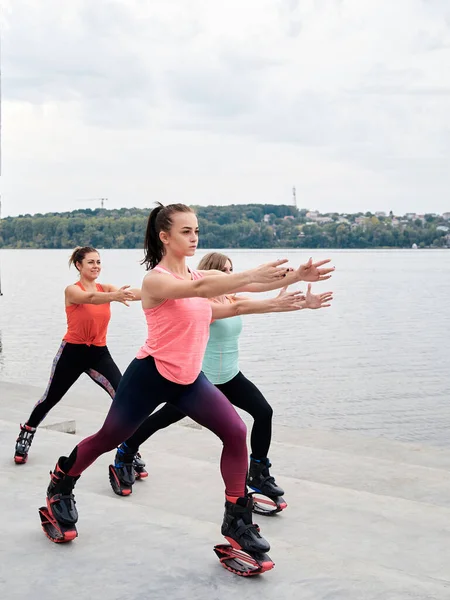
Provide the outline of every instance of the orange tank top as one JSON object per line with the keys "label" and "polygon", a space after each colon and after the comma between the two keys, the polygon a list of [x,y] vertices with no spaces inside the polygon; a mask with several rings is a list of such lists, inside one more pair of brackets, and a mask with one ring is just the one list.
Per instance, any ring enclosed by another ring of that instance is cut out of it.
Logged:
{"label": "orange tank top", "polygon": [[[100,304],[101,305],[87,304],[73,304],[65,307],[68,328],[63,340],[74,344],[82,344],[98,346],[106,346],[106,338],[107,330],[111,315],[110,303]],[[97,291],[104,292],[104,290],[100,284],[96,284]],[[86,291],[80,282],[75,283],[84,291]]]}

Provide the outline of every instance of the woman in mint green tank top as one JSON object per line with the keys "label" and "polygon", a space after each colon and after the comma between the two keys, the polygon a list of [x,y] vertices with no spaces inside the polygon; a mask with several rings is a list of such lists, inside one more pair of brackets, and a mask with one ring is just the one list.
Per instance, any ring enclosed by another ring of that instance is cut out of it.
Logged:
{"label": "woman in mint green tank top", "polygon": [[[243,375],[239,368],[239,339],[242,329],[242,316],[231,316],[211,322],[210,335],[203,362],[202,369],[207,378],[224,394],[233,405],[249,413],[254,419],[251,435],[251,448],[250,465],[247,484],[252,490],[270,498],[273,503],[255,504],[254,511],[258,506],[263,514],[268,514],[282,510],[287,506],[283,498],[284,490],[277,485],[269,470],[271,466],[268,456],[271,440],[273,410],[259,389]],[[178,410],[174,405],[166,404],[145,421],[146,439],[158,431],[184,418],[185,414]],[[248,300],[252,307],[243,308],[240,314],[263,313],[285,311],[286,299],[283,304],[284,289],[276,298],[256,301]],[[228,274],[233,271],[233,265],[229,257],[217,252],[210,252],[198,264],[198,271],[218,270]],[[327,306],[332,298],[330,293],[317,295],[311,294],[309,287],[303,308],[319,308]],[[245,304],[246,300],[239,296],[225,296],[211,300],[225,305],[236,302]]]}
{"label": "woman in mint green tank top", "polygon": [[[212,322],[210,329],[210,336],[204,358],[202,369],[208,379],[220,389],[233,405],[249,413],[254,419],[250,440],[251,446],[250,466],[248,477],[248,486],[258,492],[271,498],[278,498],[284,495],[284,490],[277,485],[274,478],[269,471],[270,463],[267,455],[270,447],[272,431],[272,408],[258,388],[242,374],[239,368],[239,338],[242,331],[242,316],[237,316]],[[215,269],[228,273],[233,272],[233,266],[230,258],[220,253],[214,252],[206,255],[199,264],[198,269],[203,270]],[[226,296],[214,301],[226,303],[235,301],[234,297]],[[284,507],[280,502],[280,509]]]}

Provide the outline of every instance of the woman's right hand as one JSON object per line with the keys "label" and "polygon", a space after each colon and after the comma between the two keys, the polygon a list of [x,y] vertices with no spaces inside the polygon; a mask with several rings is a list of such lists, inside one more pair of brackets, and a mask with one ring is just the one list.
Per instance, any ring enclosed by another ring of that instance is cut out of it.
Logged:
{"label": "woman's right hand", "polygon": [[287,292],[288,286],[282,288],[279,294],[275,298],[271,299],[274,304],[274,308],[273,312],[287,312],[300,310],[305,307],[305,294],[301,291]]}
{"label": "woman's right hand", "polygon": [[284,278],[289,270],[289,268],[281,267],[281,265],[288,263],[288,259],[279,259],[279,260],[261,265],[256,268],[251,270],[252,283],[269,284],[280,280]]}
{"label": "woman's right hand", "polygon": [[122,303],[126,305],[127,306],[129,306],[128,301],[132,301],[136,298],[135,297],[134,293],[130,290],[129,291],[130,286],[129,285],[125,285],[115,292],[114,293],[114,301]]}
{"label": "woman's right hand", "polygon": [[305,298],[305,308],[312,309],[317,309],[331,306],[330,302],[333,300],[333,292],[326,292],[319,294],[313,294],[311,290],[311,284],[308,284],[307,291]]}

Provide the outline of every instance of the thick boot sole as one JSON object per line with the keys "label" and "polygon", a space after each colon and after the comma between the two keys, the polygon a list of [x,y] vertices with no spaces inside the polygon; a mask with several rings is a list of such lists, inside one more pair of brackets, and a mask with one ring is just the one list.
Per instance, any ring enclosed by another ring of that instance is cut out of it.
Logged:
{"label": "thick boot sole", "polygon": [[282,511],[287,508],[287,504],[285,500],[282,496],[264,496],[261,492],[257,491],[253,491],[248,494],[253,498],[253,512],[260,515],[265,516],[272,516]]}
{"label": "thick boot sole", "polygon": [[126,486],[122,483],[118,477],[115,467],[113,465],[109,465],[109,478],[112,489],[115,494],[121,496],[129,496],[132,492],[132,486]]}
{"label": "thick boot sole", "polygon": [[234,546],[238,544],[233,540],[227,538],[231,544],[226,544],[216,545],[213,549],[222,566],[229,571],[239,576],[245,577],[258,575],[270,570],[274,567],[274,563],[266,553],[246,552],[239,548]]}
{"label": "thick boot sole", "polygon": [[135,473],[136,480],[144,479],[148,477],[149,474],[148,473],[145,469],[146,468],[140,468],[138,469],[136,468],[134,469]]}
{"label": "thick boot sole", "polygon": [[38,509],[42,528],[46,536],[54,543],[66,543],[72,541],[77,537],[78,533],[75,525],[68,526],[60,523],[56,520],[47,507],[42,507]]}
{"label": "thick boot sole", "polygon": [[15,454],[14,459],[15,464],[24,464],[26,463],[28,459],[28,455],[24,456],[20,455],[16,455]]}

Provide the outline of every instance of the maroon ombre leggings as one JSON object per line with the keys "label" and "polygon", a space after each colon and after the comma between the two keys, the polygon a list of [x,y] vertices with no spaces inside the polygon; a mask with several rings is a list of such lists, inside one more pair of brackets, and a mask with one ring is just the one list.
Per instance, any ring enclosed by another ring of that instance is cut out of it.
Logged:
{"label": "maroon ombre leggings", "polygon": [[153,357],[143,359],[134,359],[127,369],[122,378],[112,404],[102,428],[95,434],[85,439],[76,446],[65,465],[66,472],[73,477],[79,475],[102,454],[115,448],[133,434],[148,416],[162,403],[167,402],[175,406],[185,414],[217,435],[224,442],[220,466],[223,479],[225,483],[225,491],[228,496],[240,497],[245,495],[247,467],[246,426],[226,397],[201,373],[193,383],[188,385],[180,385],[167,380],[158,372]]}

